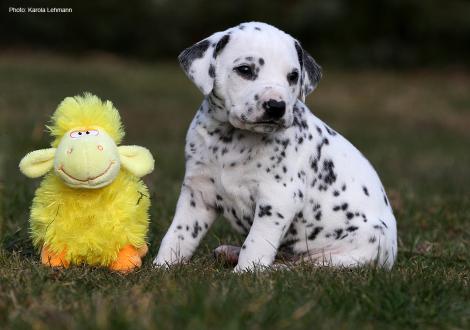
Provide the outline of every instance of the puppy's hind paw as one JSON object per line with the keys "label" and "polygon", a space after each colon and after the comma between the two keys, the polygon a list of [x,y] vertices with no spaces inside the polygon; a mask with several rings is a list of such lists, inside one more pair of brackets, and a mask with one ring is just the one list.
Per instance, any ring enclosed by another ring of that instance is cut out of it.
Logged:
{"label": "puppy's hind paw", "polygon": [[241,250],[241,248],[237,246],[227,245],[222,245],[218,247],[213,251],[213,254],[216,259],[221,261],[230,265],[236,265],[238,262],[239,255]]}

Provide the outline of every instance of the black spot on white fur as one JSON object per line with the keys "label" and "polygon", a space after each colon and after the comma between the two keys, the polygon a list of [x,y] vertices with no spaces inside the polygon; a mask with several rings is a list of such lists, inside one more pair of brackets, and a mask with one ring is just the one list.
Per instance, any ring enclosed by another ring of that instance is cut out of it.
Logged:
{"label": "black spot on white fur", "polygon": [[209,68],[208,73],[211,78],[215,78],[215,69],[214,65],[210,64]]}
{"label": "black spot on white fur", "polygon": [[228,34],[222,37],[216,45],[213,55],[214,58],[216,58],[219,54],[225,47],[228,43],[230,39],[230,35]]}
{"label": "black spot on white fur", "polygon": [[258,217],[271,216],[272,214],[271,212],[272,206],[268,205],[261,205],[260,204],[259,209]]}
{"label": "black spot on white fur", "polygon": [[192,62],[196,59],[201,58],[202,58],[209,47],[210,45],[210,41],[208,40],[204,40],[186,49],[180,54],[178,58],[181,65],[185,72],[188,72]]}
{"label": "black spot on white fur", "polygon": [[320,80],[322,75],[321,68],[315,61],[301,46],[296,40],[294,43],[302,73],[301,82],[301,96],[305,96],[315,89]]}
{"label": "black spot on white fur", "polygon": [[363,187],[363,191],[366,196],[369,196],[369,192],[367,188],[368,187],[363,186],[362,189]]}

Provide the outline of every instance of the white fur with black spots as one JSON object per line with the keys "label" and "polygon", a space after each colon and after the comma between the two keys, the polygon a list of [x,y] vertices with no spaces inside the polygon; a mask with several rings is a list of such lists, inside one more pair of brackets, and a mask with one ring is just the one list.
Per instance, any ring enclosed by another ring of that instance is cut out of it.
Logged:
{"label": "white fur with black spots", "polygon": [[293,37],[265,23],[251,22],[215,34],[182,52],[179,58],[184,71],[206,96],[189,128],[186,141],[186,171],[174,219],[162,242],[154,264],[158,266],[168,266],[189,259],[220,212],[230,221],[234,228],[247,236],[241,249],[221,249],[235,252],[236,272],[272,266],[278,251],[288,251],[294,260],[310,262],[320,265],[352,267],[369,264],[392,268],[397,254],[396,220],[378,175],[366,158],[348,141],[311,113],[303,102],[306,95],[314,90],[321,77],[321,68]]}

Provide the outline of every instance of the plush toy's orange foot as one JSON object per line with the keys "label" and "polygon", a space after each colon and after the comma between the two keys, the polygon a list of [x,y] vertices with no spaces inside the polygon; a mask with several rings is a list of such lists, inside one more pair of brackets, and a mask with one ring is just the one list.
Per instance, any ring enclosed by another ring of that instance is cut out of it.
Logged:
{"label": "plush toy's orange foot", "polygon": [[49,250],[47,246],[45,245],[44,245],[41,252],[41,262],[45,265],[52,267],[65,267],[65,268],[69,267],[69,263],[65,258],[66,250],[64,249],[60,254],[56,254]]}
{"label": "plush toy's orange foot", "polygon": [[143,257],[147,254],[148,250],[148,246],[146,244],[136,250],[138,251],[140,257],[142,258]]}
{"label": "plush toy's orange foot", "polygon": [[[123,273],[128,273],[141,266],[142,263],[141,258],[141,253],[142,248],[138,250],[132,245],[125,245],[120,251],[117,258],[109,267],[111,270],[116,271]],[[145,251],[144,255],[147,252]]]}

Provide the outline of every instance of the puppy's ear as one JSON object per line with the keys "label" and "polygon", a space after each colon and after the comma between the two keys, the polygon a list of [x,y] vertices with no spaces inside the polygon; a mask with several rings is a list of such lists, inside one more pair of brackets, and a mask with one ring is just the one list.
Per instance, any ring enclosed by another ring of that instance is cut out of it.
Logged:
{"label": "puppy's ear", "polygon": [[213,90],[215,75],[215,61],[217,57],[230,40],[230,34],[223,32],[218,32],[207,38],[184,50],[178,57],[181,66],[187,75],[196,85],[200,89],[204,95],[208,95]]}
{"label": "puppy's ear", "polygon": [[298,41],[295,41],[295,46],[301,68],[301,86],[300,90],[299,97],[304,103],[306,96],[314,90],[318,84],[322,76],[321,66],[317,64],[310,54],[303,49]]}

